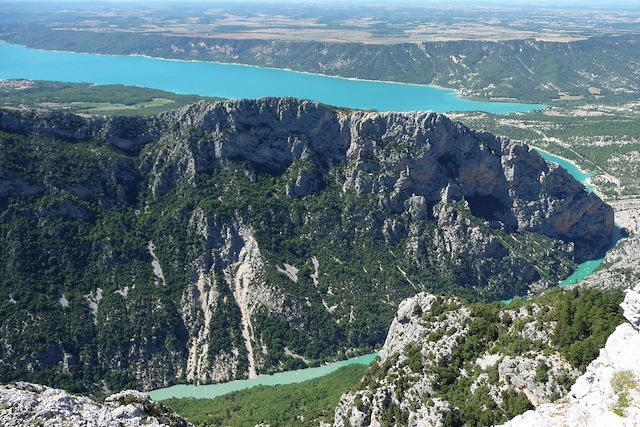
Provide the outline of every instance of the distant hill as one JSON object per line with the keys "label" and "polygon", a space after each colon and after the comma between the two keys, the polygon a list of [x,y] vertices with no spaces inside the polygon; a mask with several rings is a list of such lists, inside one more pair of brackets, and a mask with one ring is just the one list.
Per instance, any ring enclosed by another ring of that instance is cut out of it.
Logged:
{"label": "distant hill", "polygon": [[385,45],[353,43],[306,42],[255,40],[235,40],[136,33],[122,33],[56,30],[41,26],[17,25],[5,25],[0,28],[0,40],[36,48],[129,55],[138,54],[167,58],[207,60],[284,68],[347,77],[436,85],[457,89],[466,95],[488,99],[514,99],[530,102],[550,102],[554,100],[598,99],[615,101],[626,100],[640,92],[640,64],[636,53],[640,50],[640,35],[598,36],[584,40],[569,42],[546,42],[533,40],[428,42]]}

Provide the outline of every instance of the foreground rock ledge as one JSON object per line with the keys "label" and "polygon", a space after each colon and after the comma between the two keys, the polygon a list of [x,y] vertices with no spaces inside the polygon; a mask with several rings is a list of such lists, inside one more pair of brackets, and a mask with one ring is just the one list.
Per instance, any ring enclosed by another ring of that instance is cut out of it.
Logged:
{"label": "foreground rock ledge", "polygon": [[640,283],[633,290],[628,290],[624,301],[621,305],[628,322],[618,326],[608,339],[598,358],[591,363],[584,374],[577,379],[570,392],[560,403],[544,404],[513,419],[504,425],[509,427],[540,426],[554,427],[567,426],[579,427],[584,426],[621,426],[628,427],[640,425],[640,332],[637,321],[640,317]]}
{"label": "foreground rock ledge", "polygon": [[140,426],[163,427],[188,427],[192,425],[162,405],[149,399],[144,393],[130,390],[121,392],[108,397],[102,405],[87,397],[75,396],[62,390],[25,382],[19,382],[11,385],[0,386],[0,426],[41,426],[46,427],[65,426],[104,427],[135,427]]}
{"label": "foreground rock ledge", "polygon": [[[572,427],[579,426],[640,426],[640,284],[627,292],[621,306],[627,322],[619,325],[609,337],[599,355],[582,374],[550,347],[517,355],[502,354],[500,349],[486,348],[484,355],[475,360],[475,365],[483,370],[467,391],[469,398],[479,387],[486,386],[488,395],[499,405],[498,397],[505,389],[523,393],[536,409],[523,413],[504,424],[509,427],[540,426]],[[394,407],[406,416],[406,424],[410,427],[440,427],[448,424],[445,420],[455,407],[451,402],[434,395],[438,382],[434,367],[451,358],[456,347],[470,335],[469,321],[473,319],[473,312],[454,298],[421,293],[402,302],[389,330],[385,344],[379,352],[379,361],[363,379],[367,385],[359,390],[345,393],[336,408],[333,427],[379,427],[386,425],[388,410]],[[502,323],[508,317],[508,325],[525,322],[519,335],[522,339],[544,343],[549,340],[554,328],[553,322],[532,320],[547,307],[534,304],[529,307],[514,309],[505,306],[498,315]],[[577,380],[570,389],[560,385],[563,377]],[[486,370],[490,366],[495,366],[496,381],[491,382]],[[474,363],[470,363],[460,375],[473,375]],[[538,380],[538,366],[545,366],[546,379]],[[564,397],[557,401],[555,395]]]}

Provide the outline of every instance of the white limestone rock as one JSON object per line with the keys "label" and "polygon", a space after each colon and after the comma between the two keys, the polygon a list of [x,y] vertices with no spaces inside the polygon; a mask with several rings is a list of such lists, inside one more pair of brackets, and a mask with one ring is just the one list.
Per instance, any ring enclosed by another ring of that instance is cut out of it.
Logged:
{"label": "white limestone rock", "polygon": [[[387,374],[374,389],[368,389],[347,393],[342,396],[334,415],[334,426],[339,427],[379,427],[386,424],[383,419],[386,409],[391,405],[395,405],[408,414],[409,426],[442,426],[443,415],[450,410],[448,402],[434,398],[431,406],[422,404],[424,396],[434,394],[434,375],[422,371],[414,372],[407,365],[408,360],[405,351],[410,345],[420,344],[420,356],[425,366],[431,366],[449,358],[455,348],[464,338],[468,331],[466,324],[470,314],[469,309],[461,305],[458,299],[437,297],[423,292],[402,302],[389,330],[384,346],[379,353],[380,359],[377,363],[381,366],[389,365]],[[448,310],[437,319],[425,321],[424,315],[431,312],[436,304],[450,305]],[[407,387],[401,391],[397,389],[397,385],[393,379],[399,377],[408,378]],[[432,341],[426,340],[430,334],[440,330],[449,332]]]}
{"label": "white limestone rock", "polygon": [[[574,427],[603,426],[619,426],[628,427],[640,425],[640,332],[637,328],[637,323],[640,316],[640,286],[636,286],[633,290],[629,290],[622,305],[625,316],[630,322],[619,325],[609,337],[598,358],[591,362],[584,374],[577,379],[570,392],[561,402],[553,404],[544,404],[513,419],[503,425],[508,427],[541,426],[570,426]],[[626,385],[620,386],[620,378],[627,378]]]}
{"label": "white limestone rock", "polygon": [[412,298],[405,300],[400,304],[396,316],[391,325],[384,345],[379,353],[381,364],[390,356],[400,352],[410,343],[419,341],[429,333],[429,329],[417,321],[421,314],[429,311],[436,298],[435,296],[425,293],[421,293]]}
{"label": "white limestone rock", "polygon": [[623,309],[623,313],[625,317],[636,329],[640,329],[640,283],[632,289],[627,290],[626,293],[625,298],[621,306]]}
{"label": "white limestone rock", "polygon": [[0,426],[36,426],[47,427],[70,426],[97,427],[136,427],[140,426],[157,427],[188,427],[192,425],[165,407],[153,401],[142,392],[130,390],[121,392],[108,397],[102,405],[86,397],[72,395],[62,390],[24,382],[19,382],[14,384],[0,386]]}

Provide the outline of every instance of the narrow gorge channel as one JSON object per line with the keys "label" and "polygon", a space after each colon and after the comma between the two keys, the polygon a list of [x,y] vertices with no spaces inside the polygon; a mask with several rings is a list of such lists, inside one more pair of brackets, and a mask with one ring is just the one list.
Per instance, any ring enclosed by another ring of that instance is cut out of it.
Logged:
{"label": "narrow gorge channel", "polygon": [[[597,194],[595,186],[589,183],[589,179],[594,176],[594,173],[582,170],[577,164],[567,159],[552,154],[542,149],[535,148],[538,153],[548,162],[555,163],[564,168],[572,176],[578,181],[589,191]],[[570,275],[558,283],[558,287],[567,287],[578,283],[586,279],[597,270],[604,260],[605,254],[604,256],[592,260],[588,260],[578,264],[576,270]],[[613,248],[620,236],[616,235],[612,237],[611,248]],[[501,301],[506,304],[509,304],[518,298],[513,298]],[[616,225],[616,232],[620,230]]]}

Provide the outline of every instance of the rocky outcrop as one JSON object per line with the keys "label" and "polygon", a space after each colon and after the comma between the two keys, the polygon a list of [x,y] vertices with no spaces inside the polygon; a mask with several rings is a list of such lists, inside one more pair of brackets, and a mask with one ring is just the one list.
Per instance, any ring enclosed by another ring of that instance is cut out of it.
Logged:
{"label": "rocky outcrop", "polygon": [[[396,316],[392,323],[384,345],[379,353],[380,359],[375,363],[384,370],[383,378],[377,379],[375,388],[356,391],[343,395],[334,415],[334,426],[340,427],[351,426],[385,426],[385,414],[392,407],[397,407],[405,413],[409,412],[410,425],[438,425],[444,414],[450,411],[449,403],[440,399],[433,399],[433,405],[423,405],[419,403],[434,392],[436,387],[436,376],[423,370],[422,362],[418,369],[409,367],[409,356],[404,350],[418,343],[418,360],[422,360],[423,355],[428,358],[427,364],[436,364],[450,359],[453,349],[469,334],[466,324],[470,314],[468,309],[459,305],[456,299],[443,300],[433,295],[422,293],[401,303]],[[439,323],[430,323],[422,321],[422,316],[427,315],[435,309],[444,305],[451,307]],[[452,330],[453,334],[446,334],[435,340],[427,340],[426,337],[433,333],[437,333],[442,329]],[[400,388],[393,378],[406,378],[410,386]]]}
{"label": "rocky outcrop", "polygon": [[[514,396],[533,406],[550,401],[564,389],[562,382],[575,378],[580,374],[550,343],[555,325],[542,315],[550,310],[534,304],[515,310],[506,307],[499,311],[496,320],[482,311],[474,312],[474,306],[465,306],[460,300],[421,293],[402,302],[392,323],[384,345],[379,352],[379,358],[365,375],[359,390],[343,394],[334,416],[334,427],[357,427],[391,425],[428,426],[450,425],[454,421],[465,423],[458,413],[461,402],[450,403],[440,392],[444,387],[455,387],[460,394],[465,387],[467,400],[487,399],[478,406],[478,411],[485,410],[490,404],[496,421],[508,411],[506,400]],[[518,355],[500,343],[516,342],[535,344],[536,351],[521,350]],[[490,328],[496,328],[489,342],[483,342],[482,334]],[[460,359],[480,349],[479,357],[461,363]],[[458,363],[450,374],[443,374],[445,368],[454,363]],[[470,340],[474,340],[473,350],[464,345]]]}
{"label": "rocky outcrop", "polygon": [[636,426],[640,425],[640,350],[640,331],[639,327],[640,309],[640,284],[627,292],[623,304],[624,314],[628,322],[618,326],[608,339],[598,358],[591,362],[584,374],[578,378],[566,397],[558,403],[540,405],[533,411],[528,411],[503,425],[513,427],[538,425],[551,426]]}
{"label": "rocky outcrop", "polygon": [[188,427],[193,425],[164,406],[149,399],[145,394],[135,391],[124,391],[106,398],[104,404],[100,404],[87,397],[75,396],[62,390],[24,382],[20,382],[13,384],[0,386],[0,426],[32,426],[36,425],[46,427],[64,426],[109,427],[136,427],[140,426],[163,427]]}
{"label": "rocky outcrop", "polygon": [[621,306],[623,309],[623,313],[625,317],[632,326],[640,331],[640,285],[636,285],[636,287],[628,290],[626,292],[625,298]]}
{"label": "rocky outcrop", "polygon": [[391,113],[339,112],[318,103],[287,98],[265,98],[257,101],[244,100],[215,103],[200,103],[150,118],[86,118],[58,112],[38,112],[6,109],[0,111],[0,130],[23,134],[35,134],[75,141],[100,139],[129,154],[136,154],[147,145],[165,141],[162,149],[155,151],[148,164],[152,166],[154,194],[158,197],[171,189],[179,180],[192,179],[195,174],[218,169],[236,169],[248,165],[253,171],[281,175],[296,161],[305,161],[320,169],[316,173],[300,172],[288,192],[294,196],[310,194],[322,185],[316,181],[331,165],[344,164],[344,176],[338,177],[344,189],[380,198],[380,204],[396,212],[403,211],[404,203],[413,196],[422,196],[429,206],[440,202],[443,195],[459,194],[456,199],[465,200],[473,214],[507,230],[531,231],[573,243],[579,260],[592,258],[610,245],[613,228],[613,210],[594,195],[587,191],[562,168],[546,163],[533,149],[483,132],[475,132],[436,113]]}

